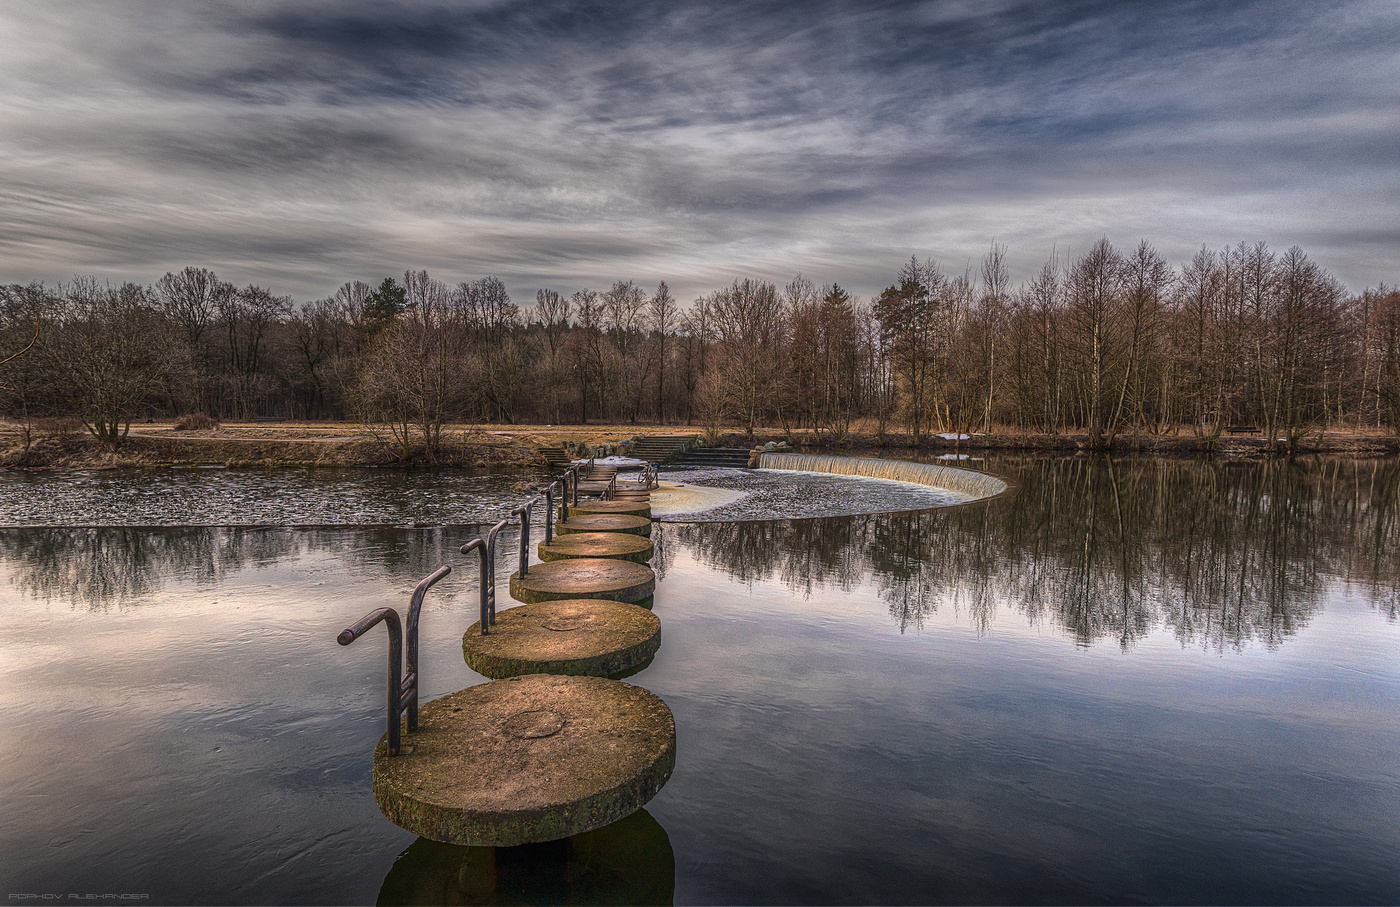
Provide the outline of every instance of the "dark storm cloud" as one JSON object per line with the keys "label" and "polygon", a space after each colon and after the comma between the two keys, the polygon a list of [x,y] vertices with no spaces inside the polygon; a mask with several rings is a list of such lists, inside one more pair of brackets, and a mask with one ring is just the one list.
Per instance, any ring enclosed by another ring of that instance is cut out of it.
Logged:
{"label": "dark storm cloud", "polygon": [[265,282],[303,298],[327,293],[343,280],[425,267],[450,280],[498,273],[515,292],[667,279],[684,299],[747,274],[783,281],[797,271],[875,293],[910,254],[933,255],[960,269],[995,240],[1011,244],[1012,263],[1026,274],[1055,249],[1082,249],[1105,233],[1125,246],[1145,236],[1178,261],[1203,244],[1265,239],[1278,247],[1298,243],[1354,287],[1396,278],[1400,189],[1394,158],[1400,134],[1400,11],[1388,4],[1188,3],[625,3],[285,4],[28,5],[0,7],[0,23],[20,50],[0,66],[9,89],[0,101],[0,280],[52,279],[83,270],[146,281],[185,264],[208,265],[230,280]]}

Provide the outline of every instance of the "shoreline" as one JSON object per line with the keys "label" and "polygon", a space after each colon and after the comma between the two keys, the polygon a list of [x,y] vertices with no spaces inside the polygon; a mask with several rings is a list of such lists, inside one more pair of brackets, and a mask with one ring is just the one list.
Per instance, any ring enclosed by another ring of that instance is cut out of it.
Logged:
{"label": "shoreline", "polygon": [[[26,439],[22,425],[0,423],[0,468],[24,471],[219,466],[232,468],[331,467],[525,469],[547,466],[542,450],[563,445],[613,446],[640,436],[690,434],[693,428],[656,425],[520,426],[447,426],[436,462],[428,462],[421,452],[405,462],[384,428],[341,422],[229,423],[210,430],[178,431],[171,422],[134,424],[130,434],[115,450],[103,446],[80,428],[33,428]],[[1376,432],[1329,431],[1308,433],[1293,449],[1270,453],[1265,439],[1256,435],[1226,435],[1212,442],[1183,434],[1122,434],[1104,451],[1090,450],[1086,433],[1052,435],[1007,431],[954,441],[934,436],[915,448],[902,435],[887,434],[883,441],[870,431],[853,432],[839,445],[805,432],[794,433],[795,451],[854,456],[872,454],[916,457],[989,452],[1083,455],[1108,454],[1208,457],[1232,460],[1328,455],[1362,458],[1400,456],[1400,437]],[[782,431],[771,428],[757,432],[752,439],[729,434],[721,446],[746,448],[786,439]]]}

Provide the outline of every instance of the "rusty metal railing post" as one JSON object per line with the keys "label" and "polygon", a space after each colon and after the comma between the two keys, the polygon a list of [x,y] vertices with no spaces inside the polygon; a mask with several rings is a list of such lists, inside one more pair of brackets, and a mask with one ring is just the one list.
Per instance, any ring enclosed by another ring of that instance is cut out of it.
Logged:
{"label": "rusty metal railing post", "polygon": [[532,507],[539,498],[532,498],[512,511],[512,516],[520,516],[521,526],[519,540],[519,562],[518,575],[523,579],[528,575],[530,518]]}
{"label": "rusty metal railing post", "polygon": [[388,755],[397,756],[400,748],[400,721],[402,684],[401,675],[402,645],[402,633],[398,612],[388,607],[375,610],[339,634],[336,641],[343,646],[348,646],[380,621],[385,622],[389,637],[387,681],[388,743]]}
{"label": "rusty metal railing post", "polygon": [[487,544],[483,539],[477,538],[461,546],[460,553],[467,554],[473,550],[477,550],[480,556],[480,621],[481,635],[489,635],[489,626],[491,611],[491,599],[492,591],[489,586],[489,573]]}
{"label": "rusty metal railing post", "polygon": [[[411,733],[417,730],[419,695],[418,625],[423,601],[428,589],[451,572],[451,566],[444,565],[417,584],[412,595],[405,628],[401,627],[399,614],[392,608],[378,608],[338,634],[337,641],[341,646],[348,646],[379,622],[385,623],[389,638],[386,707],[388,715],[388,755],[397,756],[400,750],[400,716],[407,711],[407,730]],[[404,639],[407,635],[407,664],[404,670]]]}
{"label": "rusty metal railing post", "polygon": [[489,530],[486,541],[487,551],[488,570],[490,583],[489,618],[492,625],[496,622],[496,593],[497,589],[495,564],[496,560],[496,540],[498,533],[509,523],[509,517],[500,521]]}
{"label": "rusty metal railing post", "polygon": [[552,545],[553,525],[554,515],[553,494],[558,482],[553,482],[544,491],[544,498],[546,507],[545,528],[545,545]]}
{"label": "rusty metal railing post", "polygon": [[418,626],[421,609],[426,592],[441,579],[450,574],[452,569],[450,565],[443,565],[430,575],[419,582],[413,592],[405,623],[406,647],[406,667],[402,683],[401,702],[407,697],[408,729],[411,733],[417,730],[419,697]]}

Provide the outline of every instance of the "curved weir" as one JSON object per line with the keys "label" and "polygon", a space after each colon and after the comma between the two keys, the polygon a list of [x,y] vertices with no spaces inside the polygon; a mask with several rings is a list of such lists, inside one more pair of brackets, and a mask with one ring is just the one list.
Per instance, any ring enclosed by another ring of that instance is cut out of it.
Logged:
{"label": "curved weir", "polygon": [[762,453],[759,464],[760,468],[769,469],[838,474],[905,482],[940,488],[969,496],[973,501],[1004,493],[1009,486],[1007,482],[993,475],[949,466],[880,459],[780,453]]}

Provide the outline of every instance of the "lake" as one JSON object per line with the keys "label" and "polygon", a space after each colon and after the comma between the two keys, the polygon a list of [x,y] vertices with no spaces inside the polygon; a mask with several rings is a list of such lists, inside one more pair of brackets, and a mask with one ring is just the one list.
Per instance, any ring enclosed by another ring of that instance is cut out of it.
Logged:
{"label": "lake", "polygon": [[[662,647],[652,664],[627,680],[661,695],[675,714],[679,757],[670,783],[633,819],[569,842],[493,852],[424,842],[388,823],[372,802],[370,752],[383,731],[384,632],[345,649],[335,633],[377,606],[405,607],[414,582],[445,562],[456,570],[429,593],[421,624],[425,698],[484,681],[462,663],[461,632],[476,618],[476,577],[456,548],[508,510],[522,477],[369,471],[182,471],[4,476],[0,536],[0,723],[0,878],[11,903],[131,900],[155,904],[328,904],[672,900],[677,903],[1400,903],[1400,473],[1395,462],[1320,460],[1257,463],[1004,456],[970,464],[1016,480],[1016,492],[991,502],[917,512],[793,520],[655,525]],[[210,525],[172,526],[166,501]],[[129,511],[142,526],[108,526]]]}

